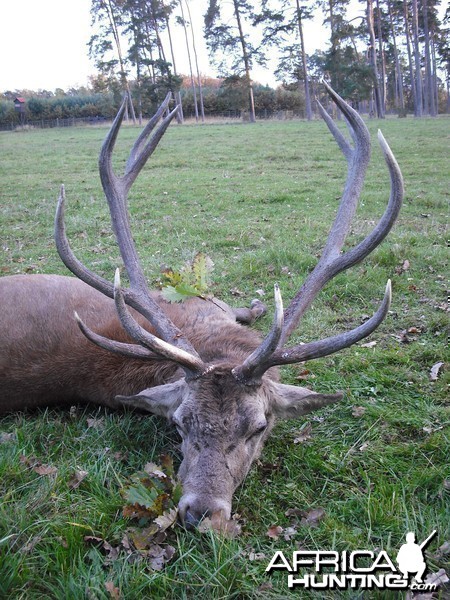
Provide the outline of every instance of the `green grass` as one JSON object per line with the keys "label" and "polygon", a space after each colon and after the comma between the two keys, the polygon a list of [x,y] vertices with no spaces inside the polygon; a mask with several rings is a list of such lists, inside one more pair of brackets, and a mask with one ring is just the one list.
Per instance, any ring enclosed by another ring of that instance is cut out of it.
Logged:
{"label": "green grass", "polygon": [[[299,422],[279,423],[260,460],[236,494],[234,508],[243,521],[243,535],[232,541],[176,529],[170,539],[177,552],[162,572],[152,571],[145,562],[122,552],[113,561],[83,540],[86,535],[95,535],[118,547],[130,524],[121,514],[123,500],[120,493],[129,476],[166,451],[179,460],[178,437],[161,419],[114,413],[93,407],[11,415],[0,420],[0,433],[14,434],[0,446],[0,598],[109,599],[105,583],[113,582],[126,600],[146,598],[288,598],[286,574],[265,575],[264,570],[276,549],[385,549],[395,556],[407,531],[414,530],[420,540],[438,528],[438,538],[428,547],[429,564],[433,572],[446,564],[435,552],[449,537],[450,512],[448,490],[450,451],[448,435],[448,371],[442,370],[437,381],[430,381],[429,370],[434,363],[446,360],[446,225],[448,217],[449,174],[445,164],[450,119],[369,121],[372,136],[380,125],[401,166],[406,184],[405,204],[392,234],[366,261],[338,277],[325,288],[302,323],[296,339],[308,340],[338,332],[360,323],[363,315],[372,313],[381,299],[387,278],[393,279],[393,303],[389,317],[371,338],[378,343],[370,349],[359,345],[333,356],[308,363],[306,385],[323,392],[345,390],[345,401]],[[316,259],[334,215],[345,177],[346,165],[324,124],[318,121],[171,127],[129,195],[133,229],[149,281],[158,283],[161,265],[179,267],[201,249],[215,261],[214,294],[233,304],[248,304],[259,288],[265,290],[267,303],[272,307],[271,290],[278,280],[286,304]],[[0,133],[1,273],[66,273],[54,248],[52,233],[55,204],[61,182],[66,185],[68,234],[78,255],[90,267],[111,279],[119,260],[102,195],[95,161],[106,129],[84,128]],[[388,197],[388,174],[376,144],[352,235],[352,243],[362,238],[382,213]],[[287,509],[322,507],[326,514],[316,529],[297,524],[293,540],[270,540],[265,533],[273,523],[286,527],[296,519],[284,516]],[[22,454],[58,468],[54,475],[40,476],[20,461]],[[118,169],[138,130],[125,126],[117,147]],[[363,597],[353,592],[301,592],[301,597]],[[312,422],[312,437],[302,444],[292,443],[304,422]],[[72,473],[79,468],[89,474],[76,490],[67,486]],[[296,383],[304,365],[283,370],[283,382]],[[102,428],[88,427],[87,418],[102,418]],[[364,598],[391,598],[390,592],[364,594]],[[258,326],[265,332],[270,325],[270,313]],[[265,558],[249,561],[249,552],[263,553]],[[352,414],[355,405],[366,409],[358,418]],[[270,581],[273,588],[260,590],[260,585]],[[242,299],[232,296],[236,288],[243,293]],[[400,341],[406,329],[409,343]]]}

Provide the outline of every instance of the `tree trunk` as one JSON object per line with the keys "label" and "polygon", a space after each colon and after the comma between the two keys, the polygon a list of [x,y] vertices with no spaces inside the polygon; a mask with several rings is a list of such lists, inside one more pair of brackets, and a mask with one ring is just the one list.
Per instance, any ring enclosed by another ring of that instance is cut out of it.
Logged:
{"label": "tree trunk", "polygon": [[416,116],[420,118],[423,114],[423,103],[422,82],[421,67],[420,52],[419,39],[418,16],[418,9],[417,0],[412,0],[413,16],[413,42],[414,54],[415,76],[415,82],[417,103],[416,110]]}
{"label": "tree trunk", "polygon": [[399,56],[397,44],[396,39],[394,23],[392,12],[392,7],[391,2],[392,1],[388,0],[388,9],[391,32],[393,42],[394,54],[395,67],[396,79],[396,87],[395,91],[396,101],[396,107],[403,113],[405,108],[404,104],[403,83],[403,79]]}
{"label": "tree trunk", "polygon": [[[168,36],[171,55],[173,70],[174,75],[176,76],[177,72],[174,53],[170,25],[168,17],[166,13],[166,24]],[[177,123],[182,124],[184,119],[183,114],[182,102],[181,95],[179,90],[175,91],[177,92],[173,92],[174,98],[179,108],[176,115]]]}
{"label": "tree trunk", "polygon": [[107,4],[104,5],[110,22],[111,28],[116,46],[117,53],[119,61],[121,82],[125,89],[126,96],[128,101],[128,107],[131,113],[133,123],[136,124],[136,117],[132,100],[131,92],[127,78],[124,62],[121,49],[120,38],[119,32],[111,1],[107,0]]}
{"label": "tree trunk", "polygon": [[373,4],[373,0],[367,0],[367,21],[370,39],[370,62],[372,66],[374,83],[374,90],[376,114],[378,118],[384,118],[384,114],[383,110],[379,76],[377,62],[376,42],[374,28]]}
{"label": "tree trunk", "polygon": [[201,78],[198,64],[198,60],[194,30],[192,23],[190,8],[188,0],[185,0],[186,5],[191,28],[192,45],[193,49],[196,68],[197,76],[197,82],[199,91],[200,107],[201,117],[203,123],[205,120],[204,104],[203,95],[203,91]]}
{"label": "tree trunk", "polygon": [[307,59],[305,50],[302,21],[299,0],[296,0],[297,10],[297,19],[301,48],[301,53],[303,73],[304,81],[305,101],[306,117],[308,121],[312,120],[312,115],[311,100],[309,86],[309,79],[307,67]]}
{"label": "tree trunk", "polygon": [[250,72],[250,62],[248,54],[239,11],[239,7],[237,3],[237,0],[233,0],[234,10],[239,32],[239,36],[241,44],[244,63],[245,71],[245,76],[247,84],[248,89],[249,101],[249,119],[252,123],[256,122],[253,88]]}
{"label": "tree trunk", "polygon": [[425,92],[427,112],[431,116],[436,116],[437,114],[434,90],[434,75],[431,57],[431,43],[428,22],[428,11],[427,0],[422,0],[423,20],[424,27],[425,59],[425,63],[426,67],[425,72]]}
{"label": "tree trunk", "polygon": [[411,86],[411,90],[413,99],[414,111],[415,116],[417,116],[417,104],[418,102],[416,92],[415,80],[414,73],[413,60],[411,46],[410,34],[407,2],[404,2],[404,16],[405,28],[406,44],[408,56],[408,62],[410,78]]}
{"label": "tree trunk", "polygon": [[183,5],[182,0],[180,0],[180,6],[182,17],[182,21],[184,30],[185,38],[186,49],[188,60],[190,76],[192,93],[193,93],[194,107],[196,122],[200,121],[199,120],[199,115],[198,108],[197,95],[195,83],[193,73],[191,57],[188,36],[186,22],[184,15]]}
{"label": "tree trunk", "polygon": [[377,21],[377,28],[379,51],[379,58],[381,69],[381,75],[380,90],[382,111],[384,119],[386,108],[386,63],[384,50],[383,46],[382,25],[382,18],[380,6],[380,1],[376,0],[378,20]]}

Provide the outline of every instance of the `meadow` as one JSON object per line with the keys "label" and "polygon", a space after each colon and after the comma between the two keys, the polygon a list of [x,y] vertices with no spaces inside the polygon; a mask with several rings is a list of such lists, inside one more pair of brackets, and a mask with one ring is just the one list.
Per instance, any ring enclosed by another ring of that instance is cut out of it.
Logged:
{"label": "meadow", "polygon": [[[380,218],[389,196],[389,176],[375,137],[380,126],[403,171],[406,193],[400,217],[387,239],[362,263],[335,278],[319,295],[292,340],[310,341],[352,328],[377,309],[388,277],[393,281],[393,300],[389,316],[370,338],[333,356],[282,369],[282,381],[325,392],[345,391],[343,402],[298,420],[278,424],[262,455],[235,496],[234,507],[243,531],[235,539],[173,527],[168,538],[175,553],[159,571],[151,560],[123,542],[134,523],[122,514],[123,490],[132,475],[165,453],[180,461],[178,434],[159,418],[109,411],[93,406],[15,414],[0,419],[0,599],[197,599],[374,598],[398,598],[396,591],[288,591],[286,572],[267,575],[264,571],[275,551],[384,549],[394,558],[408,531],[414,531],[419,541],[438,530],[426,553],[430,573],[448,567],[450,531],[450,464],[447,345],[448,310],[446,289],[448,273],[446,240],[450,175],[445,156],[450,130],[450,118],[414,120],[410,118],[367,122],[373,138],[373,154],[359,208],[347,246],[361,240]],[[297,121],[171,126],[129,194],[134,236],[150,283],[159,286],[162,265],[179,268],[201,250],[213,259],[212,293],[233,305],[246,305],[260,293],[270,310],[256,326],[266,332],[271,325],[273,283],[279,282],[286,305],[317,259],[334,216],[346,176],[346,163],[323,121]],[[68,235],[78,256],[92,269],[109,278],[120,263],[98,177],[97,158],[105,127],[0,132],[0,274],[67,273],[54,248],[53,219],[60,183],[66,184]],[[118,171],[139,130],[125,125],[119,139],[115,158]],[[77,486],[70,483],[75,471],[87,473]]]}

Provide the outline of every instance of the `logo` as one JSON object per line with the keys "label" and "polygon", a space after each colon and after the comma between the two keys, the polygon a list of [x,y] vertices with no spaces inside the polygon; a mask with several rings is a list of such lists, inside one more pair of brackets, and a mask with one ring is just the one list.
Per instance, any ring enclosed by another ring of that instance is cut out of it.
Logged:
{"label": "logo", "polygon": [[406,541],[400,548],[394,561],[384,549],[377,553],[369,550],[344,551],[340,552],[328,550],[308,551],[301,550],[293,552],[291,563],[282,551],[277,551],[271,560],[265,571],[271,573],[276,570],[288,571],[288,588],[321,589],[395,589],[407,589],[432,592],[437,589],[437,585],[429,583],[423,580],[427,565],[424,550],[436,534],[436,529],[420,544],[416,543],[414,532],[407,532]]}

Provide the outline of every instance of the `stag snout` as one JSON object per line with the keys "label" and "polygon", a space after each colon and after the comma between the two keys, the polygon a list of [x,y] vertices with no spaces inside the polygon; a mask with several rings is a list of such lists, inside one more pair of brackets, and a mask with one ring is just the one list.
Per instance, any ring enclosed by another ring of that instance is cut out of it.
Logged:
{"label": "stag snout", "polygon": [[199,494],[191,493],[187,493],[180,498],[179,507],[179,515],[182,523],[188,528],[193,528],[197,526],[203,518],[218,514],[225,521],[230,519],[231,513],[231,500],[230,502],[217,498],[213,498]]}

